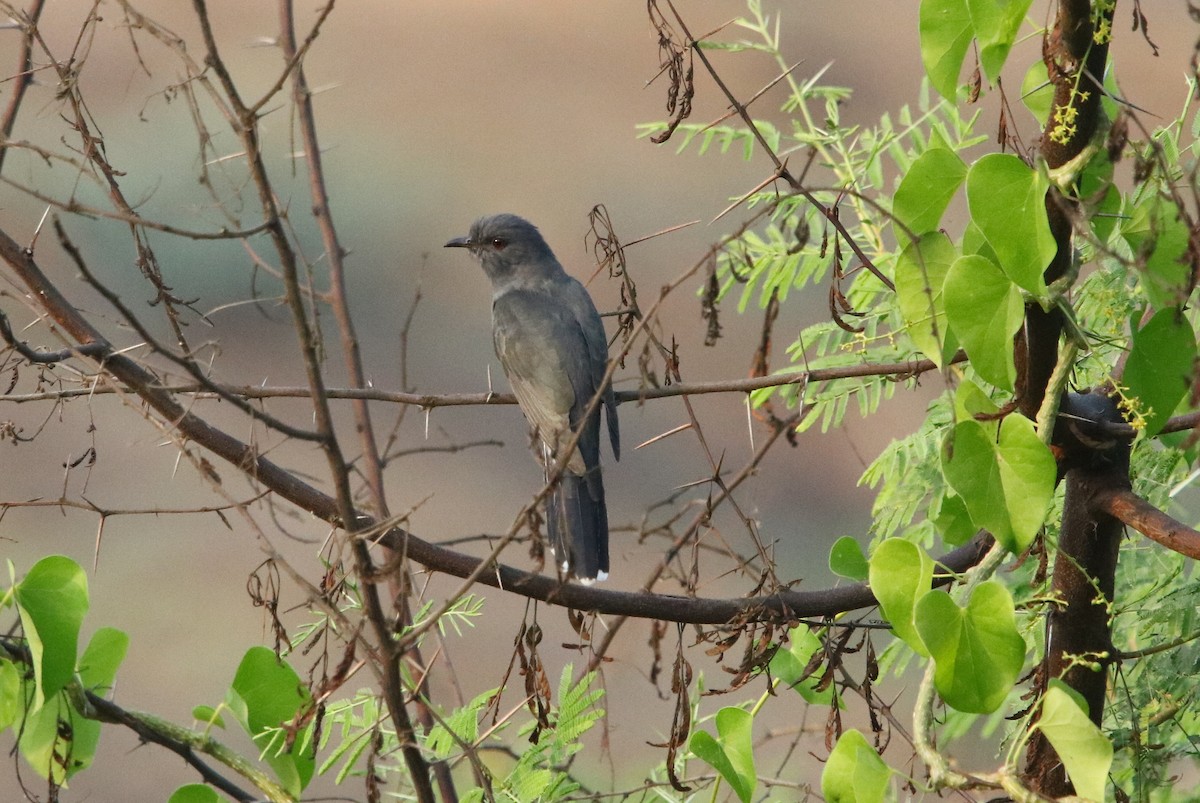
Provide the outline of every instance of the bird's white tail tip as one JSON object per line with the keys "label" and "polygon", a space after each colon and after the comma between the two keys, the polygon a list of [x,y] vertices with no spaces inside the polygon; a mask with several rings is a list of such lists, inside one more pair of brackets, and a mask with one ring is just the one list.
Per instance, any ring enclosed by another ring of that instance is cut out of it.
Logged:
{"label": "bird's white tail tip", "polygon": [[606,581],[609,576],[607,572],[602,571],[598,572],[596,577],[592,578],[579,578],[579,582],[585,586],[592,586],[596,581],[602,582]]}

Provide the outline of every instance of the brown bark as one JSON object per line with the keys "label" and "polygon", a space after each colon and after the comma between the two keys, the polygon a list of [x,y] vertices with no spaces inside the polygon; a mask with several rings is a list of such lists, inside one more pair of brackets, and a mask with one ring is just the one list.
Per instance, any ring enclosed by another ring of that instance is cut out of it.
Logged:
{"label": "brown bark", "polygon": [[[1102,121],[1101,102],[1103,87],[1099,82],[1104,74],[1109,44],[1094,42],[1090,3],[1083,0],[1062,0],[1056,22],[1044,48],[1044,59],[1055,90],[1053,107],[1041,137],[1040,154],[1050,169],[1060,168],[1084,152]],[[1036,302],[1026,304],[1026,323],[1017,344],[1018,400],[1021,412],[1031,419],[1035,418],[1044,398],[1047,384],[1055,366],[1058,342],[1062,331],[1061,313],[1055,309],[1045,312]],[[1072,232],[1077,203],[1053,186],[1046,196],[1045,204],[1050,229],[1059,248],[1044,274],[1047,285],[1067,274],[1073,257]],[[1062,123],[1066,118],[1072,121],[1069,126]]]}
{"label": "brown bark", "polygon": [[[1067,472],[1063,519],[1052,579],[1052,603],[1047,622],[1047,654],[1039,671],[1040,692],[1051,678],[1059,678],[1084,697],[1092,721],[1099,726],[1103,714],[1109,665],[1116,654],[1111,642],[1110,613],[1115,591],[1115,575],[1123,522],[1102,511],[1100,497],[1110,491],[1128,488],[1128,447],[1120,447],[1125,457],[1110,464],[1075,468]],[[1060,759],[1039,730],[1031,739],[1027,756],[1026,775],[1031,789],[1051,798],[1075,793],[1062,767]]]}
{"label": "brown bark", "polygon": [[[1129,494],[1130,437],[1113,437],[1110,426],[1122,418],[1116,400],[1101,389],[1088,394],[1066,394],[1052,438],[1060,453],[1059,467],[1066,480],[1063,515],[1053,570],[1050,607],[1046,621],[1046,654],[1036,674],[1035,691],[1043,693],[1051,679],[1060,679],[1083,697],[1091,720],[1099,726],[1103,715],[1109,666],[1117,655],[1111,640],[1111,611],[1115,593],[1115,575],[1124,522],[1116,516],[1111,500]],[[1025,780],[1031,789],[1052,798],[1074,793],[1057,753],[1040,731],[1035,731],[1028,746]]]}
{"label": "brown bark", "polygon": [[[1084,697],[1093,723],[1102,721],[1108,670],[1113,654],[1109,616],[1122,523],[1104,510],[1096,498],[1103,492],[1128,488],[1128,445],[1101,436],[1102,420],[1121,421],[1110,399],[1095,395],[1075,398],[1090,413],[1082,417],[1096,423],[1096,429],[1082,437],[1068,425],[1056,426],[1054,445],[1063,450],[1066,485],[1063,516],[1052,578],[1053,604],[1047,620],[1046,655],[1036,675],[1039,694],[1051,678],[1059,678]],[[1103,119],[1099,111],[1108,44],[1095,42],[1091,3],[1081,0],[1061,0],[1055,24],[1044,45],[1044,59],[1055,90],[1054,105],[1041,138],[1040,153],[1051,169],[1062,167],[1083,154]],[[1018,404],[1022,413],[1034,419],[1040,409],[1057,362],[1063,320],[1058,310],[1044,311],[1036,304],[1027,304],[1024,330],[1016,345]],[[1053,186],[1045,200],[1050,228],[1059,249],[1044,274],[1047,285],[1067,274],[1074,256],[1072,238],[1077,202]],[[1030,739],[1024,781],[1032,789],[1050,798],[1074,792],[1056,753],[1039,730]]]}

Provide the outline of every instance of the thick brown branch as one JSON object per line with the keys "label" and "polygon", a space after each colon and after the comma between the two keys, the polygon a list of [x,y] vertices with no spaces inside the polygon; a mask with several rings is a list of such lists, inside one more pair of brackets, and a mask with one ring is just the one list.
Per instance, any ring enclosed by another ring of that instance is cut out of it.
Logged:
{"label": "thick brown branch", "polygon": [[[861,584],[810,591],[783,591],[759,597],[723,599],[689,597],[641,592],[625,592],[562,582],[555,577],[525,572],[503,564],[496,564],[493,570],[480,574],[479,583],[562,607],[605,614],[695,624],[724,624],[733,621],[787,621],[803,618],[830,616],[875,605],[876,601],[868,586]],[[459,577],[466,577],[476,570],[481,559],[431,544],[397,529],[388,532],[381,539],[394,549],[405,550],[409,558],[429,567]],[[969,543],[948,553],[937,560],[947,573],[960,573],[977,563],[993,542],[989,535],[981,534]],[[944,585],[953,579],[947,574],[935,579],[935,585]]]}
{"label": "thick brown branch", "polygon": [[[1102,722],[1108,687],[1108,666],[1116,659],[1111,634],[1111,611],[1116,589],[1115,577],[1123,523],[1108,512],[1100,501],[1110,494],[1129,490],[1130,442],[1095,439],[1099,428],[1091,422],[1120,420],[1120,412],[1114,399],[1100,391],[1086,395],[1068,394],[1063,412],[1074,410],[1087,413],[1082,417],[1065,421],[1055,431],[1055,443],[1061,448],[1066,469],[1063,511],[1046,620],[1046,654],[1036,673],[1036,690],[1043,694],[1051,680],[1060,679],[1081,696],[1092,721],[1099,726]],[[1025,772],[1030,787],[1042,794],[1055,798],[1075,792],[1062,767],[1061,759],[1042,731],[1037,729],[1030,741]]]}
{"label": "thick brown branch", "polygon": [[1094,504],[1100,509],[1153,540],[1177,552],[1193,559],[1200,559],[1200,532],[1178,521],[1138,496],[1130,488],[1110,488],[1097,492],[1093,499]]}
{"label": "thick brown branch", "polygon": [[[1122,531],[1121,522],[1098,509],[1097,496],[1127,483],[1127,463],[1108,470],[1075,469],[1068,473],[1061,530],[1052,583],[1052,598],[1046,626],[1047,654],[1038,672],[1039,690],[1044,691],[1049,680],[1060,679],[1083,697],[1092,722],[1101,725],[1108,682],[1108,665],[1116,659],[1110,631],[1110,612],[1115,590],[1115,574]],[[1061,759],[1040,729],[1031,737],[1025,770],[1033,790],[1052,798],[1073,794],[1075,789],[1062,769]]]}
{"label": "thick brown branch", "polygon": [[[135,392],[166,421],[171,423],[185,439],[192,440],[246,473],[285,498],[327,521],[340,521],[334,500],[258,454],[253,447],[217,428],[187,410],[177,402],[172,393],[160,387],[156,376],[125,355],[116,353],[109,347],[102,350],[108,355],[102,359],[102,368],[117,381]],[[0,230],[0,256],[27,287],[50,318],[68,335],[83,346],[98,344],[109,345],[105,339],[43,274],[30,253],[15,242],[4,232]]]}
{"label": "thick brown branch", "polygon": [[[1037,672],[1038,692],[1044,691],[1050,679],[1060,678],[1083,697],[1093,723],[1101,724],[1105,701],[1108,665],[1113,659],[1108,605],[1113,601],[1121,523],[1095,503],[1100,494],[1128,486],[1128,444],[1120,443],[1105,451],[1093,448],[1083,464],[1067,472],[1062,521],[1052,583],[1054,599],[1047,618],[1046,655]],[[1093,3],[1083,0],[1061,0],[1054,29],[1046,34],[1042,57],[1054,90],[1054,101],[1041,137],[1040,154],[1051,169],[1062,168],[1083,155],[1102,121],[1100,102],[1103,91],[1095,76],[1104,76],[1109,44],[1093,39]],[[1032,419],[1039,413],[1057,364],[1064,316],[1056,307],[1047,312],[1035,303],[1027,303],[1024,327],[1016,340],[1017,400],[1021,413]],[[1073,236],[1078,201],[1058,186],[1051,186],[1043,203],[1057,250],[1043,274],[1047,285],[1069,275],[1075,255]],[[1024,781],[1036,792],[1053,798],[1075,793],[1063,769],[1061,759],[1040,729],[1030,739]],[[1105,420],[1120,420],[1111,399],[1104,399]],[[1096,9],[1096,15],[1110,24],[1112,9]]]}
{"label": "thick brown branch", "polygon": [[[1054,91],[1054,102],[1041,137],[1041,155],[1051,169],[1062,167],[1083,154],[1102,122],[1101,99],[1105,92],[1095,77],[1104,76],[1109,44],[1093,42],[1092,3],[1081,0],[1069,0],[1059,4],[1059,13],[1055,27],[1044,46],[1044,60]],[[1016,360],[1018,368],[1018,402],[1022,413],[1033,420],[1040,408],[1049,379],[1054,370],[1062,327],[1062,313],[1056,308],[1046,312],[1034,302],[1026,305],[1026,323],[1016,345]],[[1053,186],[1046,195],[1045,208],[1057,251],[1043,275],[1048,285],[1066,275],[1074,258],[1072,235],[1077,201]],[[1111,24],[1112,9],[1104,13]]]}
{"label": "thick brown branch", "polygon": [[[697,536],[700,527],[707,522],[713,509],[727,499],[731,500],[733,491],[747,479],[757,473],[758,466],[776,441],[786,433],[791,433],[803,413],[797,412],[789,420],[778,422],[764,441],[757,447],[753,456],[734,477],[727,482],[722,479],[719,465],[713,462],[710,454],[710,463],[714,484],[720,489],[693,518],[692,522],[675,537],[658,562],[649,572],[643,584],[643,591],[651,592],[670,565],[676,561],[680,552],[686,545],[699,543]],[[595,644],[588,665],[588,672],[596,669],[607,654],[617,634],[628,620],[628,616],[620,616],[609,624],[599,642]],[[685,399],[693,428],[699,429],[689,401]],[[774,587],[778,587],[778,582],[774,575],[774,569],[770,566],[770,577]],[[756,536],[754,540],[761,550],[761,545]],[[708,451],[701,437],[701,445]]]}

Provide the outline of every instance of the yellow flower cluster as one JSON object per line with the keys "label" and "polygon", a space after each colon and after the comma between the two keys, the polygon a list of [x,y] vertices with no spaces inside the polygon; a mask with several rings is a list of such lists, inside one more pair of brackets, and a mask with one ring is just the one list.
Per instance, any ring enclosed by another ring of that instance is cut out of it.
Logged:
{"label": "yellow flower cluster", "polygon": [[1093,40],[1096,45],[1106,45],[1112,38],[1112,17],[1115,10],[1116,0],[1097,0],[1093,8],[1094,17],[1093,26]]}
{"label": "yellow flower cluster", "polygon": [[1075,134],[1077,130],[1076,122],[1078,111],[1078,104],[1086,102],[1091,93],[1087,91],[1079,92],[1073,90],[1071,100],[1066,104],[1056,105],[1053,111],[1055,126],[1050,133],[1051,140],[1060,144],[1067,144]]}

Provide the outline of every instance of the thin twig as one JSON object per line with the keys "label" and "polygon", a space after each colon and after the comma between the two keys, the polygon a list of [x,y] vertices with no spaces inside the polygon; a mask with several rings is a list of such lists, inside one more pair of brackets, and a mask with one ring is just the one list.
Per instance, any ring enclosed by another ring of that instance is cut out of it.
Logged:
{"label": "thin twig", "polygon": [[19,21],[22,28],[21,44],[18,55],[17,68],[12,79],[9,102],[0,121],[0,170],[2,170],[4,160],[9,150],[9,141],[26,92],[33,79],[33,67],[31,57],[34,38],[33,31],[38,24],[46,0],[31,0],[29,7]]}
{"label": "thin twig", "polygon": [[[881,376],[912,378],[938,368],[930,359],[920,359],[894,363],[864,363],[842,367],[784,372],[758,377],[684,383],[614,392],[619,404],[665,398],[716,393],[746,393],[766,388],[829,382],[842,379]],[[517,404],[515,396],[510,393],[487,392],[458,394],[422,394],[373,388],[340,388],[326,388],[326,396],[331,399],[360,399],[409,405],[425,409],[440,407]],[[256,386],[219,384],[221,392],[248,399],[308,398],[312,392],[308,388],[293,386]],[[98,386],[22,394],[0,394],[0,401],[22,403],[121,392],[120,388]],[[176,394],[196,395],[200,399],[217,395],[196,384],[163,384],[159,389]],[[956,364],[966,360],[965,354],[959,352],[949,363]]]}

